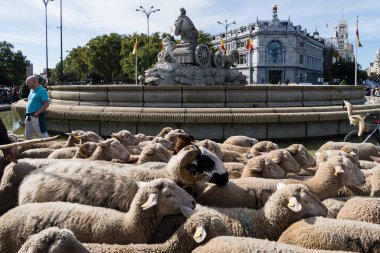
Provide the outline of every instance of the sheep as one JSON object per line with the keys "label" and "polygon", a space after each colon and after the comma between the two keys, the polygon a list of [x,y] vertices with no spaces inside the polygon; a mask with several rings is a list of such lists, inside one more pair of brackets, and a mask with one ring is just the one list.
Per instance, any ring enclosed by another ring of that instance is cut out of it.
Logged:
{"label": "sheep", "polygon": [[69,136],[67,142],[62,146],[65,147],[72,147],[76,145],[74,144],[79,144],[79,140],[80,140],[77,136],[85,134],[85,131],[81,130],[75,130],[70,133],[67,133],[65,134]]}
{"label": "sheep", "polygon": [[328,211],[327,219],[328,218],[334,218],[334,220],[337,216],[337,215],[341,209],[351,197],[336,197],[332,198],[329,198],[322,201],[323,204],[327,207]]}
{"label": "sheep", "polygon": [[83,246],[83,244],[78,241],[72,231],[65,229],[61,229],[57,227],[52,227],[45,229],[36,234],[31,235],[22,246],[17,253],[92,253]]}
{"label": "sheep", "polygon": [[293,144],[286,148],[284,148],[288,151],[289,151],[294,158],[300,165],[302,169],[308,168],[314,166],[316,162],[314,158],[310,155],[306,148],[301,144]]}
{"label": "sheep", "polygon": [[[314,177],[305,181],[284,179],[247,178],[233,179],[228,182],[226,186],[217,188],[205,183],[199,183],[195,185],[195,191],[194,195],[198,204],[221,207],[244,207],[258,209],[262,207],[267,201],[271,194],[275,192],[277,183],[282,182],[288,184],[303,184],[309,188],[320,200],[338,196],[340,188],[344,186],[356,186],[364,184],[364,175],[358,167],[354,165],[351,161],[343,157],[331,157],[329,160],[321,164]],[[224,200],[228,197],[228,201]]]}
{"label": "sheep", "polygon": [[301,169],[300,164],[295,160],[290,152],[286,149],[277,149],[269,152],[268,155],[272,160],[276,163],[287,173],[296,173],[300,171]]}
{"label": "sheep", "polygon": [[85,142],[87,143],[80,144],[77,146],[73,147],[69,147],[58,149],[51,153],[47,158],[52,159],[61,159],[82,158],[88,158],[92,156],[92,155],[95,151],[97,147],[97,143],[93,142]]}
{"label": "sheep", "polygon": [[367,170],[375,168],[375,167],[379,164],[373,161],[359,160],[359,162],[361,169]]}
{"label": "sheep", "polygon": [[197,205],[197,208],[208,210],[209,209],[216,210],[223,218],[226,224],[230,229],[233,236],[252,237],[262,239],[277,240],[285,229],[293,223],[307,217],[318,216],[327,216],[327,209],[309,189],[305,186],[296,184],[290,185],[279,183],[276,190],[262,209],[258,210],[254,210],[246,208],[228,208],[204,207]]}
{"label": "sheep", "polygon": [[156,137],[164,137],[172,130],[174,129],[170,127],[166,127],[164,128],[160,131],[161,132],[157,134]]}
{"label": "sheep", "polygon": [[244,169],[245,165],[245,164],[237,162],[226,162],[228,163],[223,163],[227,170],[229,175],[229,179],[234,179],[241,178],[241,175]]}
{"label": "sheep", "polygon": [[360,168],[361,166],[360,162],[352,155],[340,150],[324,150],[326,151],[318,152],[316,154],[316,164],[319,164],[325,161],[330,157],[335,156],[343,156],[350,160],[352,162],[357,166]]}
{"label": "sheep", "polygon": [[251,148],[253,145],[259,142],[257,139],[248,137],[247,136],[243,136],[239,135],[241,136],[231,136],[224,141],[223,144],[229,144],[238,146]]}
{"label": "sheep", "polygon": [[247,161],[247,155],[235,151],[227,150],[223,150],[219,147],[217,143],[211,140],[207,139],[206,139],[196,143],[197,146],[202,147],[207,149],[213,153],[221,160],[224,162],[241,162],[246,163]]}
{"label": "sheep", "polygon": [[[32,236],[26,241],[18,253],[85,253],[89,252],[96,253],[133,253],[137,252],[162,253],[189,253],[199,245],[206,243],[212,238],[224,235],[231,235],[231,233],[219,215],[215,212],[207,211],[197,211],[188,218],[188,219],[168,240],[161,244],[147,244],[113,245],[105,244],[81,243],[77,240],[72,232],[66,229],[61,229],[54,227],[44,230],[39,233]],[[37,251],[42,248],[44,250]]]}
{"label": "sheep", "polygon": [[160,137],[155,137],[153,140],[149,141],[144,141],[139,143],[138,146],[138,147],[142,149],[147,145],[151,144],[152,143],[158,143],[165,147],[167,150],[171,150],[174,151],[174,144],[170,141],[164,138]]}
{"label": "sheep", "polygon": [[375,168],[367,170],[362,170],[362,171],[365,176],[365,184],[361,186],[346,186],[339,190],[338,196],[343,196],[341,197],[350,196],[365,196],[380,197],[380,167],[375,167]]}
{"label": "sheep", "polygon": [[181,129],[175,129],[171,130],[163,137],[173,143],[176,143],[178,138],[178,134],[187,134]]}
{"label": "sheep", "polygon": [[105,140],[100,136],[94,132],[92,131],[88,131],[80,135],[75,136],[78,138],[79,138],[80,142],[79,144],[82,144],[86,142],[92,142],[99,143]]}
{"label": "sheep", "polygon": [[267,155],[262,155],[254,157],[251,159],[249,159],[243,170],[241,174],[241,177],[253,177],[274,178],[278,178],[276,179],[285,178],[286,173],[283,168],[282,168],[273,160],[272,159],[269,154]]}
{"label": "sheep", "polygon": [[134,135],[138,140],[139,142],[146,141],[150,141],[154,139],[156,137],[154,136],[146,136],[146,135],[142,133],[137,133],[139,134]]}
{"label": "sheep", "polygon": [[353,152],[357,154],[358,161],[359,160],[363,160],[372,161],[371,156],[379,156],[380,152],[380,147],[377,146],[371,143],[360,143],[338,142],[332,142],[330,141],[321,146],[318,152],[321,152],[327,150],[338,150],[347,149],[346,152],[351,149]]}
{"label": "sheep", "polygon": [[356,197],[349,199],[346,203],[341,209],[337,215],[337,219],[354,220],[359,221],[363,221],[378,224],[380,225],[380,198],[360,197]]}
{"label": "sheep", "polygon": [[32,149],[26,150],[19,154],[17,154],[17,158],[19,159],[28,158],[46,158],[52,153],[57,150],[61,150],[60,149],[42,148],[38,148],[36,149]]}
{"label": "sheep", "polygon": [[[230,252],[249,253],[266,252],[277,253],[281,253],[285,252],[290,253],[332,253],[337,251],[313,250],[307,249],[297,246],[281,243],[265,240],[260,239],[243,237],[224,236],[220,236],[210,240],[209,242],[196,248],[192,253],[225,253]],[[339,252],[343,253],[342,251]]]}
{"label": "sheep", "polygon": [[[141,180],[148,181],[157,178],[170,178],[183,187],[192,186],[196,181],[208,179],[209,182],[222,186],[228,182],[228,175],[223,165],[217,161],[215,155],[204,149],[199,150],[196,146],[186,146],[178,155],[173,157],[166,166],[160,169],[152,169],[149,167],[131,167],[126,170],[122,169],[123,167],[105,163],[93,162],[83,162],[80,160],[73,160],[60,163],[55,162],[50,166],[43,166],[38,169],[33,169],[33,165],[29,165],[34,172],[25,178],[22,182],[16,181],[19,185],[8,186],[10,193],[16,198],[18,189],[19,203],[59,201],[75,202],[88,205],[107,207],[122,211],[128,211],[132,200],[137,191],[137,187],[134,181]],[[1,208],[7,211],[18,203],[13,203],[10,196]],[[13,170],[25,177],[24,173],[19,172],[21,166],[16,165],[14,169],[7,173],[11,175]],[[5,192],[4,195],[8,196]]]}
{"label": "sheep", "polygon": [[218,143],[219,148],[224,151],[232,151],[243,154],[249,154],[250,152],[251,147],[243,147],[235,145],[229,144],[222,144]]}
{"label": "sheep", "polygon": [[178,134],[177,137],[177,141],[174,146],[174,154],[176,154],[184,147],[188,145],[194,144],[194,137],[190,134]]}
{"label": "sheep", "polygon": [[97,146],[96,150],[93,152],[92,156],[87,159],[91,160],[100,160],[111,161],[124,162],[128,162],[130,157],[130,155],[127,149],[116,139],[108,139],[106,140],[96,144]]}
{"label": "sheep", "polygon": [[140,165],[144,163],[157,161],[158,162],[168,162],[172,156],[170,152],[162,145],[158,143],[152,143],[147,145],[143,148],[143,149],[136,164]]}
{"label": "sheep", "polygon": [[364,252],[378,252],[380,243],[380,225],[357,221],[342,220],[319,217],[311,217],[295,223],[288,228],[281,236],[277,242],[301,246],[302,247],[312,249],[337,250]]}
{"label": "sheep", "polygon": [[156,179],[147,183],[143,182],[137,182],[139,189],[132,202],[130,210],[126,213],[110,209],[89,206],[78,204],[60,202],[38,203],[31,203],[16,207],[0,217],[1,230],[0,231],[0,252],[15,253],[22,245],[31,234],[37,233],[48,227],[55,226],[70,229],[75,234],[79,241],[90,243],[126,244],[135,243],[146,243],[155,229],[162,219],[163,216],[180,213],[189,214],[195,207],[195,203],[194,198],[178,186],[174,181],[167,179]]}
{"label": "sheep", "polygon": [[269,152],[273,150],[279,149],[278,145],[270,141],[261,141],[255,144],[254,144],[250,150],[250,152],[253,156],[257,156],[261,154],[261,153],[265,153]]}

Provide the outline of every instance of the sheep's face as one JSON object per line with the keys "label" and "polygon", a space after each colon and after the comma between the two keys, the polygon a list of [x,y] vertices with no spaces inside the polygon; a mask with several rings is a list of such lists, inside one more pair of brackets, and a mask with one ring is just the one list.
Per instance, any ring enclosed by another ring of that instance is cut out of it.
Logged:
{"label": "sheep's face", "polygon": [[350,155],[355,159],[358,161],[359,159],[359,150],[355,147],[348,145],[344,145],[344,146],[340,148],[340,150],[345,152]]}
{"label": "sheep's face", "polygon": [[128,151],[118,140],[114,139],[109,139],[97,144],[99,149],[100,148],[106,150],[104,151],[107,160],[119,160],[125,162],[129,160],[130,155]]}
{"label": "sheep's face", "polygon": [[168,150],[173,150],[174,148],[174,146],[172,142],[164,138],[160,137],[155,137],[157,138],[154,138],[152,142],[154,143],[158,143],[160,144]]}
{"label": "sheep's face", "polygon": [[141,133],[137,134],[135,136],[138,140],[140,142],[147,141],[148,140],[146,135]]}
{"label": "sheep's face", "polygon": [[357,166],[360,167],[360,165],[359,161],[347,153],[343,151],[337,150],[327,150],[320,153],[315,154],[317,155],[316,163],[319,164],[322,162],[327,161],[330,157],[335,156],[339,156],[344,157],[348,159]]}
{"label": "sheep's face", "polygon": [[315,159],[310,155],[305,147],[301,144],[294,144],[285,149],[291,153],[291,154],[300,165],[302,167],[306,168],[311,167],[315,165]]}
{"label": "sheep's face", "polygon": [[82,157],[87,158],[92,156],[92,155],[95,151],[97,147],[97,144],[94,142],[87,142],[79,146],[79,151]]}
{"label": "sheep's face", "polygon": [[280,179],[285,178],[286,173],[285,172],[280,166],[267,156],[265,155],[261,155],[249,160],[244,169],[244,177],[260,177],[267,178]]}
{"label": "sheep's face", "polygon": [[122,130],[117,133],[113,133],[111,136],[119,141],[125,146],[129,146],[138,144],[139,140],[131,133],[127,130]]}
{"label": "sheep's face", "polygon": [[334,174],[339,177],[340,185],[343,186],[360,186],[364,184],[365,182],[365,176],[358,166],[357,166],[348,159],[344,157],[338,157],[339,161],[339,162],[335,163],[335,172]]}
{"label": "sheep's face", "polygon": [[171,155],[165,147],[158,143],[152,143],[144,147],[141,153],[140,158],[148,157],[151,159],[148,161],[167,162],[170,160],[171,156]]}
{"label": "sheep's face", "polygon": [[287,172],[291,172],[296,173],[300,171],[301,169],[300,165],[293,157],[290,153],[290,152],[285,149],[277,149],[279,150],[274,150],[270,151],[268,155],[270,156],[273,161],[281,166],[281,168]]}
{"label": "sheep's face", "polygon": [[188,238],[193,238],[189,244],[193,244],[193,249],[200,244],[198,243],[205,243],[213,238],[220,236],[227,236],[232,235],[230,230],[219,213],[211,209],[206,210],[198,210],[188,218],[186,222],[184,223],[183,228],[186,232]]}
{"label": "sheep's face", "polygon": [[176,184],[173,180],[167,179],[156,179],[147,183],[141,182],[137,183],[139,187],[141,192],[141,196],[137,196],[142,202],[137,204],[143,209],[148,209],[154,206],[156,206],[157,213],[161,215],[161,216],[177,214],[182,212],[185,216],[192,212],[195,208],[196,204],[194,198]]}
{"label": "sheep's face", "polygon": [[279,191],[284,191],[284,198],[286,195],[286,199],[285,203],[289,209],[296,213],[301,218],[306,218],[316,216],[327,216],[328,210],[324,204],[305,186],[296,184],[290,185],[286,185],[279,183],[277,187]]}

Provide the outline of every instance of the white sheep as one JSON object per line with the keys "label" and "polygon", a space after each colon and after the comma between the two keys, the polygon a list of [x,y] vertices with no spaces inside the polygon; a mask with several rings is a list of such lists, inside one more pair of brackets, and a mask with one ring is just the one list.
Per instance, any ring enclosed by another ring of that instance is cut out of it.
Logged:
{"label": "white sheep", "polygon": [[378,224],[380,225],[380,198],[362,197],[356,197],[349,199],[346,203],[341,209],[337,215],[337,219],[354,220],[359,221],[363,221]]}
{"label": "white sheep", "polygon": [[66,142],[63,147],[73,147],[76,145],[74,144],[79,144],[80,139],[76,136],[82,135],[86,132],[82,130],[73,130],[71,133],[67,133],[65,134],[69,136],[67,141]]}
{"label": "white sheep", "polygon": [[[358,167],[354,165],[351,161],[343,157],[331,157],[329,160],[321,164],[315,176],[307,180],[272,179],[258,178],[253,177],[249,178],[231,179],[226,186],[217,188],[212,185],[201,183],[195,185],[195,191],[194,195],[198,203],[203,205],[223,207],[246,207],[256,209],[261,208],[267,201],[271,194],[275,192],[277,183],[282,182],[288,184],[303,184],[309,188],[319,199],[323,200],[329,198],[338,196],[340,188],[347,185],[354,186],[362,185],[364,182],[364,175]],[[228,201],[224,200],[228,197]]]}
{"label": "white sheep", "polygon": [[[170,178],[182,186],[193,186],[194,183],[200,180],[207,180],[222,186],[228,182],[228,175],[221,161],[218,162],[216,156],[206,150],[200,150],[195,146],[187,146],[176,156],[172,157],[168,164],[164,164],[163,168],[151,169],[149,163],[143,164],[147,167],[126,167],[99,161],[89,162],[85,162],[81,160],[66,160],[60,163],[54,162],[49,166],[41,165],[39,169],[34,168],[38,166],[29,165],[34,172],[28,176],[21,182],[15,175],[10,178],[17,178],[19,185],[9,186],[6,190],[11,193],[3,192],[7,196],[13,194],[13,198],[19,196],[19,203],[58,201],[62,201],[75,202],[83,204],[107,207],[122,211],[128,211],[132,200],[137,190],[136,181],[141,180],[148,181],[157,178]],[[1,208],[8,210],[16,205],[10,196]],[[11,172],[15,171],[25,177],[25,173],[20,172],[20,168],[28,171],[23,167],[17,164],[7,174],[13,175]],[[11,185],[11,184],[1,181],[6,185]],[[0,187],[0,197],[2,192]],[[27,161],[32,163],[35,161]]]}
{"label": "white sheep", "polygon": [[247,147],[249,148],[253,146],[255,144],[259,142],[257,139],[246,136],[238,135],[240,136],[231,136],[224,141],[223,144],[229,144],[243,147]]}
{"label": "white sheep", "polygon": [[247,155],[245,154],[230,150],[225,150],[221,149],[219,145],[215,142],[211,140],[207,139],[206,139],[196,143],[197,146],[202,147],[207,149],[213,153],[221,160],[224,162],[241,162],[246,163],[247,161]]}
{"label": "white sheep", "polygon": [[265,153],[269,152],[273,150],[279,149],[279,148],[277,144],[270,141],[261,141],[253,145],[251,149],[250,148],[250,153],[255,156],[257,156],[263,153]]}
{"label": "white sheep", "polygon": [[301,170],[301,166],[298,162],[287,149],[277,149],[269,152],[267,155],[276,163],[287,173],[296,173],[300,171]]}
{"label": "white sheep", "polygon": [[91,157],[95,151],[98,146],[97,143],[93,142],[86,142],[82,144],[75,144],[78,146],[70,147],[64,147],[56,150],[50,154],[47,158],[52,159],[65,159],[78,158],[82,158],[82,159]]}
{"label": "white sheep", "polygon": [[171,150],[174,151],[174,144],[170,141],[162,137],[155,137],[153,140],[149,141],[145,141],[138,143],[138,147],[143,148],[147,145],[152,144],[158,143],[165,147],[167,150]]}
{"label": "white sheep", "polygon": [[217,143],[217,144],[221,150],[226,151],[232,151],[243,154],[249,154],[251,149],[251,147],[244,147],[231,144],[223,144]]}
{"label": "white sheep", "polygon": [[36,159],[41,158],[46,158],[52,153],[57,150],[61,150],[60,149],[44,148],[38,148],[36,149],[32,149],[26,150],[19,154],[17,154],[17,158],[19,159],[28,158],[32,158]]}
{"label": "white sheep", "polygon": [[302,144],[293,144],[286,148],[285,149],[290,152],[297,162],[300,164],[301,168],[308,168],[314,166],[316,162],[315,160],[307,150]]}
{"label": "white sheep", "polygon": [[302,247],[312,249],[336,250],[362,252],[378,252],[380,240],[380,225],[365,222],[345,220],[334,219],[319,217],[311,217],[293,224],[282,234],[278,241],[278,242],[301,246]]}
{"label": "white sheep", "polygon": [[161,253],[191,253],[196,247],[205,243],[215,237],[226,235],[231,235],[231,233],[218,213],[209,211],[197,211],[189,217],[185,223],[166,241],[160,244],[132,244],[126,245],[108,244],[82,243],[77,240],[72,232],[66,229],[61,229],[54,227],[44,230],[39,233],[32,236],[26,241],[18,253],[86,253],[90,252],[95,253],[133,253],[138,252]]}
{"label": "white sheep", "polygon": [[359,160],[359,162],[361,169],[368,170],[368,169],[372,169],[378,166],[378,163],[373,161],[361,160]]}
{"label": "white sheep", "polygon": [[141,164],[149,162],[156,162],[154,161],[161,162],[168,162],[172,156],[170,152],[162,145],[158,143],[150,143],[143,148],[138,160],[136,164]]}
{"label": "white sheep", "polygon": [[79,145],[80,144],[87,142],[92,142],[99,143],[103,141],[104,141],[104,139],[96,133],[92,131],[87,131],[82,134],[80,134],[76,135],[76,139],[77,137],[80,141]]}
{"label": "white sheep", "polygon": [[332,198],[329,198],[322,201],[322,202],[326,207],[328,209],[328,213],[327,217],[330,218],[336,218],[337,216],[337,215],[341,209],[351,197],[336,197]]}
{"label": "white sheep", "polygon": [[286,173],[282,167],[277,164],[278,160],[273,160],[271,156],[269,154],[267,155],[262,155],[256,156],[251,159],[249,159],[242,172],[241,175],[242,178],[247,177],[254,177],[271,178],[275,178],[279,179],[281,178],[285,178]]}
{"label": "white sheep", "polygon": [[180,213],[188,214],[191,210],[195,208],[195,201],[188,193],[176,185],[174,181],[167,179],[157,179],[146,183],[142,182],[138,182],[139,189],[132,202],[130,210],[126,213],[110,209],[63,202],[35,203],[31,203],[16,207],[0,217],[1,230],[0,231],[0,252],[16,253],[17,251],[31,234],[37,233],[48,227],[55,226],[70,229],[75,234],[79,241],[90,243],[126,244],[135,243],[146,243],[150,238],[156,227],[160,222],[163,216]]}
{"label": "white sheep", "polygon": [[339,142],[332,142],[330,141],[321,146],[318,152],[321,152],[327,150],[342,150],[342,149],[348,153],[354,152],[357,156],[358,160],[363,160],[372,161],[371,156],[375,156],[373,157],[379,156],[380,152],[380,147],[377,146],[371,143],[361,143]]}
{"label": "white sheep", "polygon": [[341,189],[340,190],[338,195],[343,197],[346,196],[365,196],[380,197],[380,167],[375,167],[375,168],[367,170],[362,170],[362,171],[365,176],[365,184],[361,186],[346,186]]}
{"label": "white sheep", "polygon": [[256,210],[245,208],[227,208],[205,207],[197,205],[197,209],[209,209],[216,210],[223,218],[226,224],[230,229],[233,236],[252,237],[261,239],[276,240],[280,237],[281,233],[289,226],[295,222],[307,217],[318,216],[327,216],[327,209],[309,189],[302,185],[295,184],[291,185],[286,185],[281,183],[277,185],[277,191],[271,196],[262,209]]}
{"label": "white sheep", "polygon": [[221,236],[210,240],[209,242],[196,248],[192,253],[226,253],[230,252],[247,253],[269,252],[274,253],[285,253],[283,252],[292,253],[336,253],[335,251],[315,250],[306,249],[301,247],[267,240],[253,238],[243,237],[225,236]]}
{"label": "white sheep", "polygon": [[113,139],[108,139],[99,143],[96,144],[97,146],[96,150],[93,152],[92,156],[87,159],[91,160],[100,160],[109,161],[124,162],[128,162],[130,157],[130,154],[126,148],[117,140],[112,138]]}

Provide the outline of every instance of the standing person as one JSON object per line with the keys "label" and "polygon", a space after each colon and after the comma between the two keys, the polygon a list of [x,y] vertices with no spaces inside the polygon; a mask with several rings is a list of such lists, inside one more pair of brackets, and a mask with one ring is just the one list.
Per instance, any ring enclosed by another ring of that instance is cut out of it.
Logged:
{"label": "standing person", "polygon": [[[0,145],[10,144],[12,142],[9,137],[8,134],[7,130],[2,120],[0,118]],[[17,163],[17,160],[15,155],[12,150],[13,149],[4,149],[3,152],[4,157],[8,160],[12,162]]]}
{"label": "standing person", "polygon": [[26,116],[25,125],[25,138],[28,140],[32,139],[35,132],[40,138],[45,138],[49,137],[46,128],[46,114],[45,110],[48,108],[49,104],[47,90],[40,85],[36,76],[31,76],[26,79],[26,84],[30,89],[25,118]]}

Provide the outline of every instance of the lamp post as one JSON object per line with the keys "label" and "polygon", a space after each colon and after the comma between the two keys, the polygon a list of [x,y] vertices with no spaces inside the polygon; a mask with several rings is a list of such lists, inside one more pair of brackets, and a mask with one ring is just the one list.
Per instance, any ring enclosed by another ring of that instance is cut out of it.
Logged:
{"label": "lamp post", "polygon": [[[62,36],[63,38],[62,29],[63,29],[62,24],[62,0],[60,0],[60,26],[58,27],[60,30],[60,54],[61,52],[60,60],[61,58],[60,63],[61,66],[60,71],[60,79],[61,83],[63,80],[63,49]],[[52,1],[54,0],[50,0]]]}
{"label": "lamp post", "polygon": [[217,21],[217,23],[224,26],[226,32],[225,33],[225,38],[227,44],[227,37],[228,27],[231,25],[236,24],[236,21],[235,21],[228,23],[226,19],[225,22],[226,23],[223,23],[219,21]]}
{"label": "lamp post", "polygon": [[45,6],[45,33],[46,37],[45,35],[46,41],[46,84],[48,84],[48,47],[47,30],[47,5],[50,1],[54,1],[52,0],[42,0]]}
{"label": "lamp post", "polygon": [[148,43],[148,67],[150,67],[150,61],[149,59],[150,55],[149,50],[150,52],[150,47],[149,30],[149,18],[151,14],[157,12],[161,10],[159,9],[154,9],[154,8],[152,5],[148,11],[144,8],[141,5],[138,10],[137,8],[136,10],[137,12],[141,11],[142,12],[146,15],[147,19],[147,27]]}

